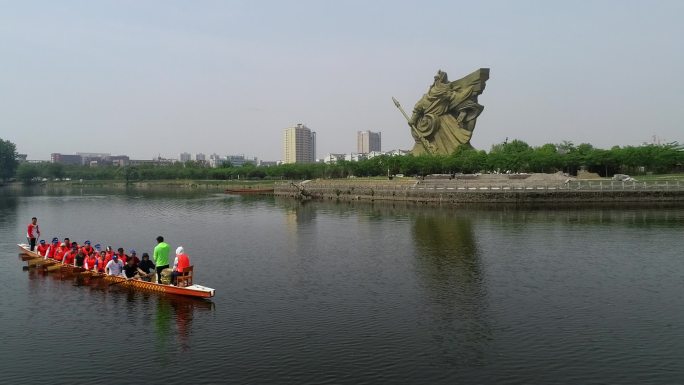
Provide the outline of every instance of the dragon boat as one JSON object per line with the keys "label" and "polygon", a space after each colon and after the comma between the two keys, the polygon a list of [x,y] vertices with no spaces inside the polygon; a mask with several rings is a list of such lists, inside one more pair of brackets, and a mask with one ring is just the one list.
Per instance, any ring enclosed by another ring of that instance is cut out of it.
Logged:
{"label": "dragon boat", "polygon": [[191,283],[193,278],[186,279],[186,286],[176,286],[168,284],[162,284],[134,279],[130,279],[120,276],[115,276],[93,271],[87,271],[82,267],[73,266],[54,259],[44,257],[32,250],[31,252],[29,244],[18,244],[22,260],[26,261],[28,267],[42,268],[46,271],[60,270],[64,272],[72,273],[76,274],[89,275],[93,278],[100,278],[114,285],[123,286],[141,290],[163,293],[185,296],[203,298],[212,298],[215,294],[215,289]]}

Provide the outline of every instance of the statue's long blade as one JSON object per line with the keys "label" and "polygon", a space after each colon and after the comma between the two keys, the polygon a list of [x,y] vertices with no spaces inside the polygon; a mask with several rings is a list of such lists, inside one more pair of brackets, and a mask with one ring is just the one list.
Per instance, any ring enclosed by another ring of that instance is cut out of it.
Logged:
{"label": "statue's long blade", "polygon": [[398,101],[393,97],[392,98],[392,99],[395,105],[401,112],[408,122],[410,120],[408,116],[403,109]]}

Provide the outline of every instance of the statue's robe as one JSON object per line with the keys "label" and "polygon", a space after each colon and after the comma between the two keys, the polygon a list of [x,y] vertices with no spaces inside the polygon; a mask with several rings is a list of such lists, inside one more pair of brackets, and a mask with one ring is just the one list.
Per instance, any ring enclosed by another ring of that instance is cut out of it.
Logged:
{"label": "statue's robe", "polygon": [[477,103],[477,96],[481,94],[489,77],[489,69],[480,69],[463,78],[452,82],[445,82],[438,79],[415,105],[411,120],[412,134],[416,142],[412,151],[413,155],[428,154],[451,154],[460,146],[470,146],[470,142],[477,118],[485,107]]}

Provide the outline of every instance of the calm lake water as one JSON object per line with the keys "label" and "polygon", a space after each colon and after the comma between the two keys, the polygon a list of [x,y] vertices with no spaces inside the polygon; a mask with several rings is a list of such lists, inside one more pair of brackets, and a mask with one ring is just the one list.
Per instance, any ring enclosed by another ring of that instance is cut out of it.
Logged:
{"label": "calm lake water", "polygon": [[[203,192],[158,192],[90,190],[21,192],[0,191],[0,371],[3,384],[57,384],[128,383],[157,384],[456,384],[663,384],[684,383],[684,208],[600,209],[432,208],[400,204],[297,202],[285,199],[244,197]],[[79,281],[72,277],[23,271],[15,243],[25,242],[26,225],[37,215],[44,238],[63,237],[151,253],[156,235],[163,235],[173,248],[183,245],[195,266],[195,282],[217,289],[212,301],[186,299]]]}

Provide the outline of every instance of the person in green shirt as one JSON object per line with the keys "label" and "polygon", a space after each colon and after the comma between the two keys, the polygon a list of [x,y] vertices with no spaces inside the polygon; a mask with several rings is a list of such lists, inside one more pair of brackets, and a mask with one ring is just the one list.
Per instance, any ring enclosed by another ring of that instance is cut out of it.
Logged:
{"label": "person in green shirt", "polygon": [[158,244],[154,247],[153,257],[154,263],[156,267],[157,279],[157,283],[161,283],[161,274],[164,269],[169,268],[169,262],[170,246],[164,242],[164,239],[161,235],[156,238]]}

